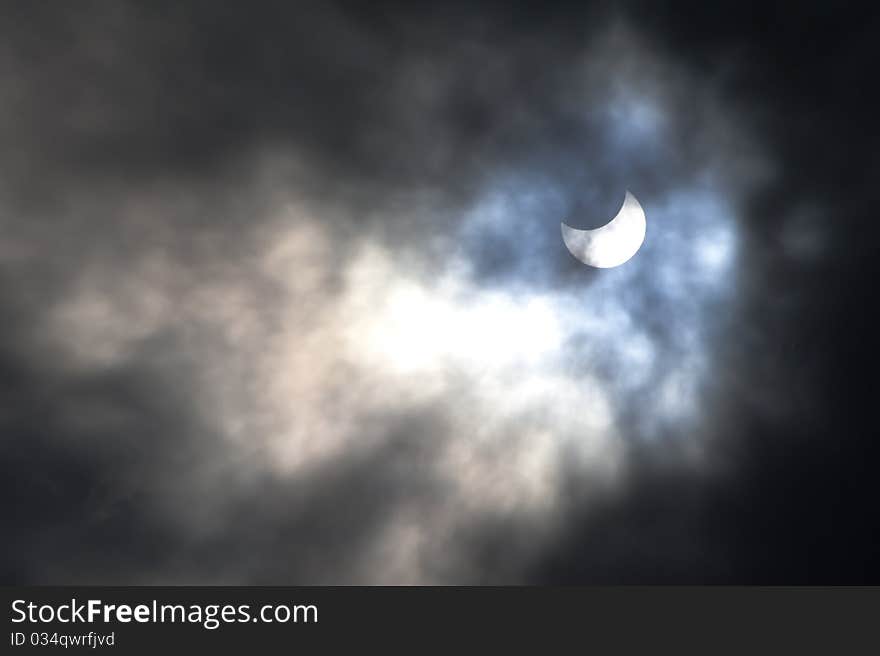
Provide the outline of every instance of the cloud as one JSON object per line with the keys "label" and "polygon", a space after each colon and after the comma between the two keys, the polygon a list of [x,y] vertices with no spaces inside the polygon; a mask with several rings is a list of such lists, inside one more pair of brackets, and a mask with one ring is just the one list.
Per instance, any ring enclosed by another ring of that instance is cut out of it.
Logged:
{"label": "cloud", "polygon": [[[2,123],[9,126],[0,201],[2,297],[8,316],[0,356],[8,402],[2,413],[5,492],[14,539],[3,572],[7,581],[119,583],[435,583],[734,580],[804,575],[797,566],[763,569],[758,541],[773,512],[754,508],[807,475],[784,455],[793,447],[804,464],[827,460],[825,432],[841,401],[818,401],[825,377],[847,378],[811,346],[804,362],[785,345],[809,342],[836,353],[841,347],[826,318],[849,311],[830,296],[814,301],[807,291],[849,244],[822,229],[838,194],[790,171],[802,148],[777,132],[799,87],[759,104],[751,94],[736,99],[743,77],[767,65],[669,27],[663,12],[646,22],[635,9],[574,15],[565,25],[537,10],[522,26],[519,10],[501,22],[490,10],[438,15],[411,9],[365,17],[345,7],[265,5],[245,15],[196,2],[171,7],[99,3],[81,12],[20,11],[5,50],[9,81]],[[648,236],[638,255],[624,267],[597,272],[572,259],[559,238],[559,222],[594,228],[615,214],[627,188],[639,198],[648,216]],[[780,528],[766,546],[777,564],[793,541]],[[792,524],[793,535],[810,535],[807,520]],[[783,494],[774,509],[802,508]],[[783,210],[774,194],[803,200]]]}

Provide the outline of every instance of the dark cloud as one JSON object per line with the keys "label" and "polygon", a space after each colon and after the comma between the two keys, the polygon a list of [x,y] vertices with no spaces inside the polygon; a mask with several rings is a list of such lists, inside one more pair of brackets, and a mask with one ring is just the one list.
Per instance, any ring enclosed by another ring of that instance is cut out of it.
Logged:
{"label": "dark cloud", "polygon": [[[869,73],[876,17],[817,3],[746,8],[734,2],[684,8],[680,3],[516,3],[505,8],[452,4],[257,3],[246,10],[207,3],[93,3],[53,8],[15,2],[3,9],[0,183],[0,300],[4,309],[0,358],[5,581],[18,583],[727,582],[875,582],[877,356],[873,282],[877,269],[875,94]],[[627,187],[636,193],[649,214],[649,238],[633,265],[611,272],[588,271],[564,252],[558,222],[593,228],[615,212]]]}

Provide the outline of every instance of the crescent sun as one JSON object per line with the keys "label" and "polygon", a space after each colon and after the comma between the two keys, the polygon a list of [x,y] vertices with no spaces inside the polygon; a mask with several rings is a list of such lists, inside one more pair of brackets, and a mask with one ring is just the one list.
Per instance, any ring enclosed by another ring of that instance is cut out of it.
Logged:
{"label": "crescent sun", "polygon": [[562,222],[561,227],[563,240],[570,253],[584,264],[599,268],[609,268],[619,266],[633,257],[644,242],[646,231],[646,219],[644,211],[636,198],[627,190],[622,207],[614,218],[604,226],[591,230],[581,230],[573,228]]}

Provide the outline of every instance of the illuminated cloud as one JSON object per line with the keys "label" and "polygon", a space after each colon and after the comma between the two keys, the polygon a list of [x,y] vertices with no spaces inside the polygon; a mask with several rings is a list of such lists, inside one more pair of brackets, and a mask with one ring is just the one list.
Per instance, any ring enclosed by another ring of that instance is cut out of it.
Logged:
{"label": "illuminated cloud", "polygon": [[[700,419],[700,389],[712,363],[705,332],[708,305],[729,295],[736,255],[733,223],[709,190],[681,191],[649,203],[652,239],[630,264],[589,281],[587,268],[577,270],[582,282],[560,284],[522,279],[487,285],[463,251],[451,251],[446,259],[415,261],[366,234],[346,246],[344,259],[318,210],[291,199],[262,224],[272,229],[253,240],[249,257],[229,269],[210,259],[196,268],[168,260],[168,253],[147,251],[110,277],[90,267],[71,282],[71,289],[46,316],[52,340],[81,371],[125,367],[161,335],[172,336],[184,347],[191,378],[189,393],[213,427],[213,437],[200,448],[199,473],[154,498],[159,513],[177,517],[178,530],[198,536],[224,525],[228,501],[216,493],[234,465],[237,477],[268,476],[292,481],[322,472],[337,462],[390,447],[389,418],[413,416],[413,433],[403,438],[419,442],[420,422],[442,420],[442,431],[433,433],[430,460],[414,465],[443,492],[439,499],[406,499],[405,489],[375,538],[375,559],[397,554],[388,565],[365,561],[360,565],[373,582],[443,581],[466,571],[436,572],[421,562],[427,548],[455,551],[455,534],[492,516],[531,525],[537,536],[550,535],[560,508],[564,472],[577,471],[601,488],[620,484],[627,444]],[[527,226],[524,232],[554,231],[554,217],[541,212],[542,190],[522,187],[499,207],[499,192],[491,189],[464,213],[463,233],[471,221]],[[569,257],[558,243],[553,258]],[[191,501],[176,505],[179,494]]]}

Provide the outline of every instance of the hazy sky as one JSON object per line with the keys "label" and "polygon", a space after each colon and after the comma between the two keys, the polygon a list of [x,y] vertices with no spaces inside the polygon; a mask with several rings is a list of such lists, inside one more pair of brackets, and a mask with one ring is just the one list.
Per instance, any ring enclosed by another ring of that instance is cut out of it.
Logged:
{"label": "hazy sky", "polygon": [[[733,3],[684,11],[677,3],[516,6],[265,3],[220,7],[216,3],[94,2],[65,8],[9,3],[0,22],[0,226],[2,492],[5,536],[4,581],[20,583],[317,584],[874,581],[876,340],[876,133],[869,74],[871,19],[802,4],[748,11]],[[615,215],[629,189],[647,214],[647,239],[636,257],[617,269],[591,270],[565,251],[559,224],[595,228]]]}

